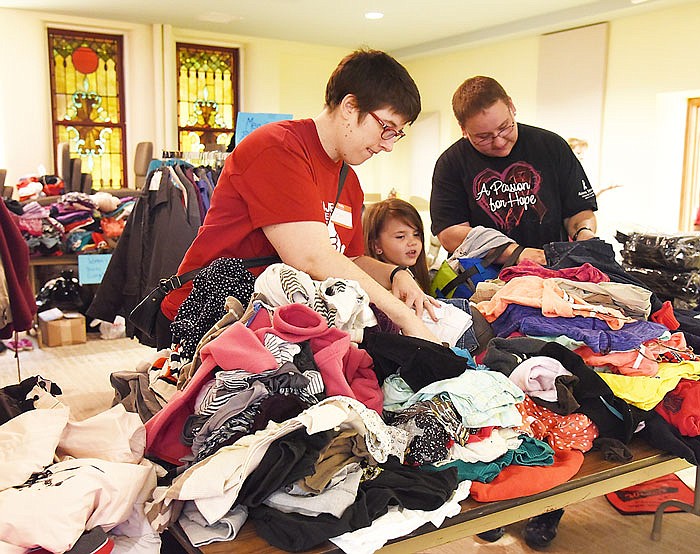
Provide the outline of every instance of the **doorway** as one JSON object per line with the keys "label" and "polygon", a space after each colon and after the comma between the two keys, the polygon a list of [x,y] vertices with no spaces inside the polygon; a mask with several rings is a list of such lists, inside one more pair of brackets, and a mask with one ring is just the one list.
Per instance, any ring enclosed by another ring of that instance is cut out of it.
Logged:
{"label": "doorway", "polygon": [[679,220],[679,231],[692,231],[700,203],[700,98],[689,98],[687,110],[685,143]]}

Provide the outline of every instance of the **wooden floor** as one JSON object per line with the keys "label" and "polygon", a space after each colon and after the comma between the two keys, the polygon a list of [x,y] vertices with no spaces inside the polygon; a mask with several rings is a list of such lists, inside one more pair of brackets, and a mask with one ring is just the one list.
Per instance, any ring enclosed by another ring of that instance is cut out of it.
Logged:
{"label": "wooden floor", "polygon": [[114,392],[109,381],[109,375],[114,371],[133,370],[139,362],[156,351],[130,339],[103,340],[98,333],[88,333],[88,341],[83,344],[55,347],[38,348],[36,338],[30,337],[34,346],[33,351],[19,351],[19,377],[16,354],[8,349],[0,355],[0,387],[16,383],[20,380],[38,374],[57,383],[63,390],[60,400],[71,408],[71,415],[74,419],[81,420],[96,414],[110,407]]}
{"label": "wooden floor", "polygon": [[[660,554],[690,554],[698,551],[700,539],[700,517],[685,513],[669,513],[664,515],[661,541],[652,541],[650,537],[653,515],[621,516],[602,496],[568,507],[559,527],[557,538],[545,551],[549,554],[605,554],[609,553]],[[524,521],[507,527],[507,533],[496,543],[487,543],[476,537],[472,537],[423,551],[426,554],[516,554],[537,552],[527,546],[521,536]],[[690,475],[695,476],[693,468]]]}
{"label": "wooden floor", "polygon": [[[551,554],[605,554],[609,553],[660,554],[689,554],[700,551],[700,518],[686,513],[671,513],[664,516],[661,540],[657,542],[650,539],[652,515],[622,516],[602,497],[581,502],[568,508],[560,526],[558,537],[545,551]],[[129,339],[101,340],[98,335],[91,334],[87,344],[49,348],[20,352],[21,377],[25,378],[38,373],[54,381],[63,388],[63,402],[70,406],[73,417],[83,419],[111,406],[112,391],[109,382],[109,375],[112,371],[133,369],[138,362],[153,354],[154,350]],[[422,552],[431,554],[514,554],[535,552],[524,543],[521,535],[524,522],[508,526],[506,535],[495,543],[487,543],[475,537],[470,537]],[[17,382],[17,367],[13,352],[7,351],[0,355],[0,387]],[[679,473],[687,483],[692,484],[696,469],[691,468]]]}

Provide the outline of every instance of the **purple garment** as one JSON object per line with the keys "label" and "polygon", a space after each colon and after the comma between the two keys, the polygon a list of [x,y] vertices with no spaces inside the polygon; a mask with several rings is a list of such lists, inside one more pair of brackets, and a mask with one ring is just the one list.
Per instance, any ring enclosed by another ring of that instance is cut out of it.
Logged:
{"label": "purple garment", "polygon": [[214,185],[212,181],[210,170],[201,167],[194,169],[195,173],[199,178],[197,185],[201,193],[205,208],[208,212],[210,205],[211,194],[212,196]]}
{"label": "purple garment", "polygon": [[24,206],[23,210],[22,219],[42,219],[50,216],[50,209],[46,207],[39,205],[36,201],[28,203]]}
{"label": "purple garment", "polygon": [[596,352],[605,353],[612,351],[622,351],[635,349],[643,342],[657,338],[669,330],[664,325],[647,321],[638,321],[626,324],[620,330],[612,330],[605,321],[595,318],[577,316],[572,318],[556,317],[544,317],[539,309],[515,304],[511,304],[492,324],[492,328],[498,337],[507,337],[516,331],[528,336],[541,337],[547,337],[564,335],[574,340],[583,342]]}
{"label": "purple garment", "polygon": [[55,219],[64,225],[69,225],[72,223],[80,221],[92,221],[92,211],[82,210],[72,210],[64,213],[53,215],[54,219]]}
{"label": "purple garment", "polygon": [[374,304],[370,302],[370,306],[377,320],[377,325],[366,329],[365,332],[381,332],[399,335],[401,331],[399,326],[394,323],[387,315]]}

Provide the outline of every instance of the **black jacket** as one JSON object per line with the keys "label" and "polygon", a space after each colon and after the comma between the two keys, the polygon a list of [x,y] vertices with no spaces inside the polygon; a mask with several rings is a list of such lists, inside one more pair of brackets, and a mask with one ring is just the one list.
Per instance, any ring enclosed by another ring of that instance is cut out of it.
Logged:
{"label": "black jacket", "polygon": [[[146,345],[153,341],[138,331],[128,322],[128,315],[136,304],[157,285],[160,279],[175,274],[184,255],[196,235],[201,223],[201,219],[197,193],[189,181],[184,182],[187,195],[187,210],[183,204],[183,192],[174,185],[167,168],[159,168],[149,174],[112,256],[102,281],[87,312],[90,317],[112,322],[117,315],[127,318],[127,336],[135,336]],[[156,186],[159,173],[160,185]]]}

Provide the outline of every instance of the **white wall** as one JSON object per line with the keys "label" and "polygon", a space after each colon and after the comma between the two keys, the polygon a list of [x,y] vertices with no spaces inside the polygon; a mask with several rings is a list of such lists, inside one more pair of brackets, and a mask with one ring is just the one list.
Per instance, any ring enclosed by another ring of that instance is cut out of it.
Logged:
{"label": "white wall", "polygon": [[603,197],[607,208],[614,209],[622,220],[641,227],[674,231],[678,222],[687,98],[700,95],[700,65],[696,58],[700,48],[698,25],[700,18],[700,3],[613,21],[611,27],[603,137],[603,153],[601,183],[622,184],[623,188],[611,192],[609,198]]}
{"label": "white wall", "polygon": [[[700,48],[700,34],[696,31],[700,17],[700,2],[634,16],[612,20],[610,24],[600,163],[600,188],[616,184],[623,187],[604,193],[599,199],[598,217],[601,236],[611,241],[616,228],[634,228],[670,232],[677,231],[687,98],[700,95],[700,65],[696,58]],[[426,112],[440,111],[441,117],[440,152],[460,136],[458,127],[451,112],[451,96],[458,85],[466,78],[478,74],[490,75],[500,81],[514,100],[520,121],[537,125],[538,36],[530,38],[507,40],[445,54],[429,55],[409,60],[405,64],[417,82]],[[383,172],[404,183],[410,183],[410,178],[400,160],[387,160]]]}
{"label": "white wall", "polygon": [[[0,32],[4,47],[0,51],[0,167],[8,168],[8,184],[41,165],[53,168],[46,26],[57,25],[107,32],[119,32],[125,34],[128,166],[131,172],[134,145],[144,140],[156,140],[156,153],[174,139],[172,127],[165,121],[176,109],[163,84],[162,32],[166,47],[175,40],[212,41],[241,46],[243,51],[242,110],[293,113],[295,117],[313,117],[321,110],[326,79],[346,49],[230,35],[214,35],[185,30],[0,9]],[[617,227],[635,226],[670,231],[677,229],[681,180],[686,98],[700,95],[700,65],[695,58],[700,50],[700,33],[696,32],[700,15],[700,3],[694,3],[610,21],[600,164],[600,188],[616,184],[623,186],[600,197],[599,221],[602,235],[608,239]],[[412,128],[391,155],[381,154],[358,168],[366,192],[380,192],[383,196],[394,187],[402,197],[429,196],[431,171],[437,155],[461,135],[451,111],[451,94],[464,79],[475,74],[491,75],[500,81],[515,100],[519,120],[538,125],[537,92],[539,37],[535,36],[501,41],[441,54],[428,55],[403,61],[421,90],[424,117],[434,118],[428,128],[433,148],[423,148],[425,137],[417,124],[418,138],[411,138]]]}
{"label": "white wall", "polygon": [[538,124],[566,138],[584,139],[588,145],[582,158],[582,164],[594,189],[599,189],[599,171],[607,54],[607,34],[609,26],[606,22],[541,36],[538,66],[537,99],[537,114]]}
{"label": "white wall", "polygon": [[129,181],[133,182],[133,157],[136,144],[142,141],[154,141],[156,154],[163,149],[174,150],[177,145],[174,46],[175,40],[240,47],[242,55],[241,110],[257,112],[292,113],[296,117],[314,117],[322,110],[326,80],[341,58],[348,53],[347,49],[276,40],[217,34],[172,28],[162,25],[143,25],[5,9],[0,9],[0,34],[3,46],[0,50],[0,167],[8,169],[6,184],[15,184],[21,175],[36,173],[40,164],[53,173],[54,159],[51,130],[51,108],[46,27],[51,26],[124,35],[125,75],[125,93]]}
{"label": "white wall", "polygon": [[136,143],[152,139],[154,122],[153,90],[154,86],[151,31],[149,26],[52,15],[0,9],[0,34],[3,46],[0,50],[0,74],[2,78],[0,89],[0,166],[8,170],[6,184],[15,184],[21,175],[36,173],[39,165],[43,165],[51,174],[55,168],[51,128],[51,106],[49,76],[47,27],[69,28],[124,35],[124,51],[125,65],[131,69],[125,77],[126,122],[128,155],[127,166],[130,172]]}

